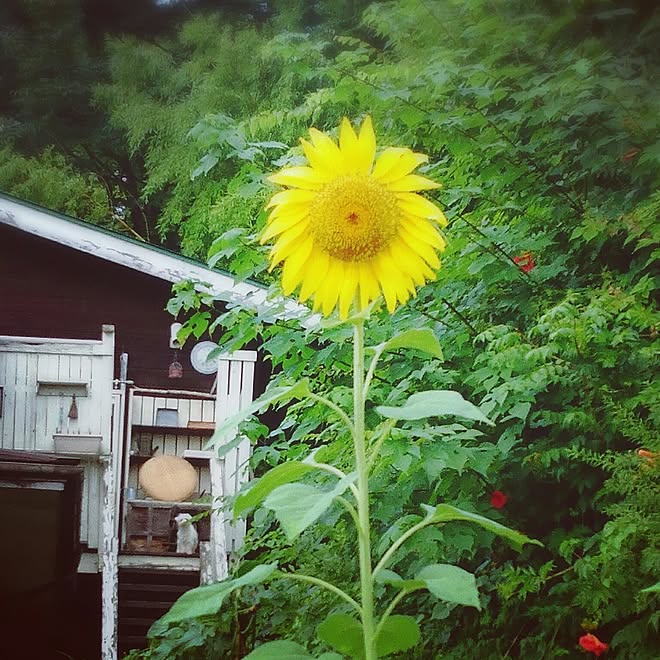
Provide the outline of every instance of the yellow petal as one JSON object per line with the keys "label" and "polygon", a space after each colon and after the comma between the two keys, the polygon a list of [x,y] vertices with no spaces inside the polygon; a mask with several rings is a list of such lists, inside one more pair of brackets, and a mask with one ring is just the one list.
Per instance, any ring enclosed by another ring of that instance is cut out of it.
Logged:
{"label": "yellow petal", "polygon": [[339,315],[341,320],[347,318],[350,307],[355,298],[356,291],[358,286],[358,270],[357,265],[353,262],[346,262],[344,269],[344,277],[341,286],[339,296]]}
{"label": "yellow petal", "polygon": [[343,273],[344,263],[332,258],[325,278],[314,297],[314,302],[313,307],[314,311],[321,309],[323,315],[327,316],[332,312],[336,305],[343,277]]}
{"label": "yellow petal", "polygon": [[431,268],[437,270],[440,266],[440,261],[434,249],[427,243],[419,239],[409,232],[402,225],[400,228],[400,236],[408,245],[413,251],[421,256]]}
{"label": "yellow petal", "polygon": [[394,260],[400,269],[404,270],[411,278],[416,286],[423,286],[426,281],[425,273],[430,272],[430,270],[422,258],[416,253],[402,240],[396,240],[391,243],[390,248],[391,253]]}
{"label": "yellow petal", "polygon": [[282,285],[285,295],[290,295],[303,279],[304,269],[312,251],[314,243],[313,238],[310,234],[284,262],[282,273]]}
{"label": "yellow petal", "polygon": [[268,180],[279,185],[287,186],[291,186],[308,190],[318,190],[328,181],[328,177],[323,176],[316,170],[310,167],[298,166],[284,169],[279,172],[268,177]]}
{"label": "yellow petal", "polygon": [[305,223],[300,223],[280,235],[273,246],[270,254],[271,264],[276,264],[287,258],[305,239],[305,232],[306,228]]}
{"label": "yellow petal", "polygon": [[317,193],[313,191],[292,189],[293,190],[285,190],[274,194],[265,208],[267,209],[285,204],[299,204],[312,202],[316,197]]}
{"label": "yellow petal", "polygon": [[395,265],[389,260],[383,252],[374,259],[373,264],[374,270],[385,299],[388,311],[392,314],[396,308],[397,300],[397,293],[399,286],[397,279],[400,275]]}
{"label": "yellow petal", "polygon": [[358,277],[360,292],[360,310],[365,309],[371,301],[375,300],[380,294],[377,279],[370,262],[360,262],[358,268]]}
{"label": "yellow petal", "polygon": [[434,220],[443,227],[447,226],[447,220],[443,212],[436,204],[417,194],[405,192],[403,193],[397,193],[398,204],[405,212],[422,218],[426,218]]}
{"label": "yellow petal", "polygon": [[299,296],[301,302],[305,302],[318,290],[320,286],[325,280],[329,266],[330,258],[327,253],[315,247],[311,253],[303,280]]}
{"label": "yellow petal", "polygon": [[429,221],[408,216],[403,216],[400,221],[400,226],[404,228],[411,234],[419,240],[432,246],[440,251],[444,251],[447,243],[437,228],[432,225]]}
{"label": "yellow petal", "polygon": [[371,118],[370,116],[367,116],[362,123],[358,140],[359,146],[359,171],[364,174],[369,174],[372,168],[374,161],[376,149],[376,139]]}
{"label": "yellow petal", "polygon": [[358,138],[349,120],[345,117],[343,117],[340,125],[339,146],[341,151],[354,149],[357,144]]}
{"label": "yellow petal", "polygon": [[275,236],[288,229],[293,227],[303,220],[307,220],[309,215],[309,211],[306,207],[302,207],[296,212],[285,215],[275,216],[272,215],[268,218],[266,226],[263,231],[259,240],[262,245]]}
{"label": "yellow petal", "polygon": [[412,192],[420,190],[429,190],[438,188],[441,185],[421,175],[409,174],[386,184],[387,189],[393,192]]}
{"label": "yellow petal", "polygon": [[306,157],[311,167],[315,170],[319,172],[321,176],[331,179],[337,176],[338,172],[343,171],[343,162],[340,154],[327,151],[320,151],[309,142],[303,139],[300,139]]}
{"label": "yellow petal", "polygon": [[345,172],[357,172],[360,168],[360,151],[358,142],[358,138],[348,119],[344,117],[340,125],[339,144],[343,159]]}
{"label": "yellow petal", "polygon": [[394,147],[388,147],[382,151],[376,160],[372,173],[372,175],[375,179],[380,180],[380,177],[386,174],[400,159],[403,154],[410,152],[410,150],[406,148]]}
{"label": "yellow petal", "polygon": [[408,149],[397,149],[391,148],[382,153],[374,167],[373,175],[380,183],[387,184],[395,181],[408,175],[418,166],[428,161],[427,156],[416,153]]}

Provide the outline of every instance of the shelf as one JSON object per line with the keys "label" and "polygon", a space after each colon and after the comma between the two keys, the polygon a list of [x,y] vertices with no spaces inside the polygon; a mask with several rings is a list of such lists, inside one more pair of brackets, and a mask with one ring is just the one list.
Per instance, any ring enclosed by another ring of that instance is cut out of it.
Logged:
{"label": "shelf", "polygon": [[158,508],[167,509],[171,508],[175,505],[182,509],[188,509],[192,510],[205,511],[211,509],[211,503],[179,502],[164,501],[147,499],[131,499],[126,501],[130,505],[145,508]]}
{"label": "shelf", "polygon": [[135,425],[131,426],[133,434],[140,433],[148,433],[162,435],[181,435],[197,437],[211,437],[216,429],[188,427],[169,426]]}
{"label": "shelf", "polygon": [[37,395],[46,396],[53,396],[70,397],[74,395],[79,397],[88,397],[88,383],[83,381],[55,381],[37,380]]}
{"label": "shelf", "polygon": [[[183,458],[195,467],[209,467],[209,458],[188,457],[182,456],[179,458]],[[152,458],[152,456],[132,455],[130,459],[131,464],[136,465],[142,465],[147,461]]]}
{"label": "shelf", "polygon": [[102,447],[103,437],[99,435],[93,435],[53,433],[54,447],[55,454],[66,454],[86,456],[97,456],[102,453]]}

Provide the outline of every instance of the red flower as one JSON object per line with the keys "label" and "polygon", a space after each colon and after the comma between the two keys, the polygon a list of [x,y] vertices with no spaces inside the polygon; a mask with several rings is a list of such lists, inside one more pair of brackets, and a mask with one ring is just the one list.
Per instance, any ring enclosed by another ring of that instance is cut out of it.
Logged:
{"label": "red flower", "polygon": [[595,635],[588,633],[579,638],[579,645],[585,650],[592,653],[598,657],[608,649],[608,645],[600,641]]}
{"label": "red flower", "polygon": [[522,272],[527,273],[534,269],[535,265],[535,261],[533,256],[531,252],[527,251],[519,255],[513,257],[513,262],[517,265]]}
{"label": "red flower", "polygon": [[621,159],[624,164],[632,160],[638,156],[641,150],[636,147],[632,147],[625,152],[622,156]]}
{"label": "red flower", "polygon": [[646,460],[649,464],[653,465],[658,454],[654,452],[644,449],[640,449],[636,452],[640,457]]}
{"label": "red flower", "polygon": [[500,509],[504,507],[507,502],[508,498],[502,491],[496,490],[491,494],[490,503],[494,508]]}

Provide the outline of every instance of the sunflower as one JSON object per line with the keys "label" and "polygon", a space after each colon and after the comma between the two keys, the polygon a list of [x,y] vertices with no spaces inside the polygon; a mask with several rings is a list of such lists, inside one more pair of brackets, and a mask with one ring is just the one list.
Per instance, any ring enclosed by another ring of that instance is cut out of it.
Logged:
{"label": "sunflower", "polygon": [[282,263],[282,287],[287,296],[300,287],[299,296],[302,303],[313,297],[313,309],[327,316],[338,306],[340,318],[346,318],[353,303],[357,311],[363,310],[382,293],[390,312],[416,294],[416,288],[435,278],[435,271],[441,266],[436,252],[444,250],[446,244],[437,225],[446,226],[445,216],[437,206],[416,192],[440,187],[434,181],[411,172],[428,158],[407,148],[386,147],[376,159],[376,140],[370,116],[363,121],[358,136],[346,117],[341,121],[338,144],[327,135],[313,128],[309,130],[310,140],[300,139],[309,165],[288,167],[271,176],[268,180],[287,188],[274,194],[266,208],[271,210],[260,242],[274,241],[270,254],[270,268]]}

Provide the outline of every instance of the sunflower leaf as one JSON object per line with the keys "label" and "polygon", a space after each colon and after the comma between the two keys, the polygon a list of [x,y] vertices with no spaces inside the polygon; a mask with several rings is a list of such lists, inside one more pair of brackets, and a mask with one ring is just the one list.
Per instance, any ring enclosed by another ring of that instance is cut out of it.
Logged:
{"label": "sunflower leaf", "polygon": [[519,552],[526,543],[542,546],[544,545],[538,540],[532,539],[521,533],[475,513],[462,510],[447,504],[441,504],[434,507],[423,505],[422,506],[427,512],[427,520],[431,523],[440,523],[458,520],[476,523],[485,529],[507,540],[512,547]]}
{"label": "sunflower leaf", "polygon": [[253,484],[247,492],[239,494],[236,498],[233,509],[234,518],[240,516],[248,510],[259,506],[270,493],[280,486],[296,481],[305,474],[316,469],[315,465],[296,461],[291,461],[277,466],[265,474]]}
{"label": "sunflower leaf", "polygon": [[173,605],[171,609],[152,626],[149,633],[150,638],[154,636],[156,630],[161,629],[163,625],[167,625],[187,619],[210,615],[217,613],[226,597],[233,591],[243,586],[258,584],[264,582],[272,575],[276,568],[276,563],[257,565],[249,572],[237,578],[195,588],[184,593]]}
{"label": "sunflower leaf", "polygon": [[289,541],[293,541],[298,536],[308,527],[318,520],[332,504],[336,498],[342,494],[356,478],[356,474],[352,473],[339,480],[333,489],[329,491],[323,491],[309,484],[289,483],[275,488],[265,499],[263,504],[267,508],[273,510]]}
{"label": "sunflower leaf", "polygon": [[270,388],[248,406],[239,412],[221,422],[217,427],[207,446],[213,446],[220,447],[227,442],[228,436],[232,436],[239,424],[258,412],[262,411],[275,404],[280,404],[293,399],[302,399],[310,395],[309,381],[303,379],[292,385]]}
{"label": "sunflower leaf", "polygon": [[276,640],[278,641],[267,642],[254,649],[251,653],[244,657],[244,660],[310,660],[314,657],[308,653],[304,647],[292,641],[284,640]]}
{"label": "sunflower leaf", "polygon": [[428,354],[441,360],[443,359],[443,355],[441,347],[437,339],[431,330],[426,328],[420,329],[410,329],[403,332],[376,347],[377,352],[391,351],[401,348],[411,348]]}
{"label": "sunflower leaf", "polygon": [[494,425],[481,411],[478,407],[464,399],[460,393],[448,390],[434,390],[421,392],[411,395],[402,406],[377,406],[376,411],[382,416],[394,419],[415,420],[431,417],[451,415],[486,423],[490,425]]}

